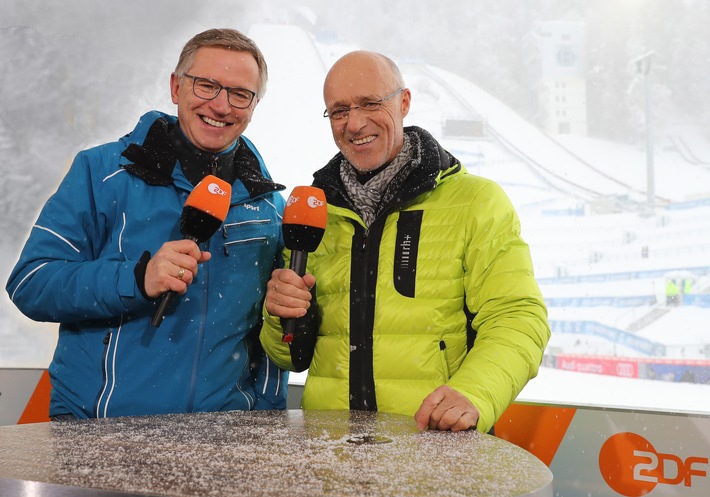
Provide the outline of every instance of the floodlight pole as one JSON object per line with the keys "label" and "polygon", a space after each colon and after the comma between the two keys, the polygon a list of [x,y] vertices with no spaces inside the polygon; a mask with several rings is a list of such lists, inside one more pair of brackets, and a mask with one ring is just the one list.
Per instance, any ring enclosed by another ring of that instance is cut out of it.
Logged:
{"label": "floodlight pole", "polygon": [[651,93],[650,74],[653,54],[655,52],[651,51],[634,60],[638,73],[643,74],[644,78],[645,108],[645,125],[647,184],[647,211],[649,215],[653,214],[655,206],[655,179],[652,124],[651,99]]}

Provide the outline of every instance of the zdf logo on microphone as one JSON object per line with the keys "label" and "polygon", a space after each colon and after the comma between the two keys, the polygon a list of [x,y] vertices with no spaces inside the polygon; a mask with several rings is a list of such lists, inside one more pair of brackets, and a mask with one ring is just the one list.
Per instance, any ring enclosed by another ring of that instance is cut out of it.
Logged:
{"label": "zdf logo on microphone", "polygon": [[[311,208],[323,207],[326,203],[320,200],[314,195],[309,195],[306,200],[306,204]],[[300,200],[300,197],[292,195],[291,194],[287,200],[287,206],[291,206]]]}
{"label": "zdf logo on microphone", "polygon": [[692,487],[694,480],[700,477],[708,477],[708,458],[692,456],[684,459],[674,454],[659,453],[649,441],[637,434],[629,432],[623,432],[611,436],[601,447],[599,455],[599,468],[602,476],[611,489],[622,495],[628,497],[638,497],[648,494],[658,485],[682,485],[686,487]]}
{"label": "zdf logo on microphone", "polygon": [[320,200],[316,197],[312,195],[308,197],[307,202],[308,206],[312,208],[315,208],[324,206],[324,202]]}
{"label": "zdf logo on microphone", "polygon": [[224,196],[228,193],[220,187],[217,183],[210,183],[207,188],[208,191],[212,194],[217,195]]}

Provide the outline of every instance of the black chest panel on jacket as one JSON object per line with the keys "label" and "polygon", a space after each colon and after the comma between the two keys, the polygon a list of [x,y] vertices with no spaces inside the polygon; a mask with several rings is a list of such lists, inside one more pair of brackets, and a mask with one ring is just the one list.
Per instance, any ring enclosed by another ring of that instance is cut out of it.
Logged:
{"label": "black chest panel on jacket", "polygon": [[377,407],[374,378],[373,359],[373,336],[377,278],[379,262],[379,251],[385,219],[380,218],[367,230],[360,224],[354,222],[355,232],[353,236],[351,250],[350,307],[350,409],[376,411]]}
{"label": "black chest panel on jacket", "polygon": [[423,211],[419,210],[415,211],[406,211],[400,212],[397,227],[396,243],[394,249],[394,268],[393,281],[395,289],[403,296],[412,298],[415,297],[415,288],[418,250],[423,215]]}

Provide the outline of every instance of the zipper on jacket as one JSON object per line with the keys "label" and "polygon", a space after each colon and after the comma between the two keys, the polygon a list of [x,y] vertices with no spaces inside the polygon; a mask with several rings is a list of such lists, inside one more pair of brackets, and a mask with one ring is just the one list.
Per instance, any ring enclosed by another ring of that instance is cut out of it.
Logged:
{"label": "zipper on jacket", "polygon": [[254,220],[250,220],[238,222],[231,223],[227,223],[222,225],[222,232],[225,239],[229,237],[228,233],[230,229],[235,228],[246,227],[250,226],[259,225],[271,224],[271,219],[256,219]]}
{"label": "zipper on jacket", "polygon": [[247,239],[225,242],[223,248],[225,256],[229,257],[229,247],[255,243],[267,243],[268,239],[265,237],[254,237]]}
{"label": "zipper on jacket", "polygon": [[350,375],[349,388],[351,409],[377,411],[377,404],[375,386],[373,358],[374,328],[374,318],[379,258],[379,245],[384,227],[384,218],[377,220],[367,229],[358,222],[353,223],[355,231],[352,238],[350,276],[350,300],[349,304],[350,320]]}
{"label": "zipper on jacket", "polygon": [[447,348],[444,340],[439,341],[439,346],[442,356],[444,371],[446,376],[445,379],[447,382],[451,377],[451,373],[449,365]]}
{"label": "zipper on jacket", "polygon": [[102,417],[100,412],[102,400],[108,388],[108,372],[107,359],[109,354],[112,332],[108,331],[102,340],[103,346],[104,344],[101,363],[102,373],[102,385],[100,391],[98,392],[93,411],[96,418]]}
{"label": "zipper on jacket", "polygon": [[[200,321],[198,325],[197,335],[191,375],[190,386],[188,392],[188,397],[186,407],[186,412],[193,412],[194,408],[198,373],[201,353],[204,343],[205,328],[209,310],[208,296],[209,284],[209,271],[203,271],[199,274],[203,274],[203,281],[201,282],[203,295],[202,304],[200,311]],[[205,244],[204,251],[209,251],[209,239]],[[216,159],[213,165],[216,168]]]}

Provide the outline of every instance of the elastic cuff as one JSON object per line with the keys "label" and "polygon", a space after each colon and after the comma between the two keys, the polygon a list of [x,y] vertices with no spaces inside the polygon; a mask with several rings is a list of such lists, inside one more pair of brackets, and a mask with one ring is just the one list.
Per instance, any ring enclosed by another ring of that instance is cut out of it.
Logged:
{"label": "elastic cuff", "polygon": [[134,268],[134,274],[137,286],[143,297],[147,300],[152,301],[157,299],[149,297],[146,292],[145,285],[145,276],[147,265],[151,258],[150,252],[146,250],[144,252]]}

